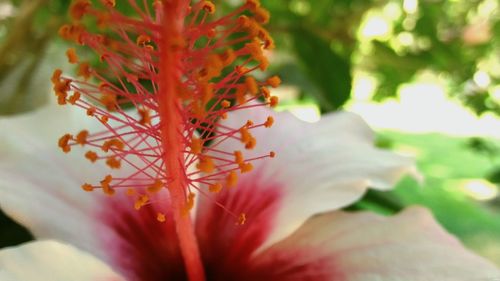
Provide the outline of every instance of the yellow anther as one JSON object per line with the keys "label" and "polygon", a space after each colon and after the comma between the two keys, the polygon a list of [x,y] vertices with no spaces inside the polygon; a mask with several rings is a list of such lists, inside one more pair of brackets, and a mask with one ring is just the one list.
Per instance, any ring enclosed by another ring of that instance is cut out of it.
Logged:
{"label": "yellow anther", "polygon": [[225,120],[228,118],[228,114],[227,113],[223,113],[221,116],[222,119]]}
{"label": "yellow anther", "polygon": [[215,165],[211,157],[210,157],[206,155],[201,155],[199,159],[199,161],[196,167],[201,171],[205,173],[210,173],[214,171],[215,169]]}
{"label": "yellow anther", "polygon": [[109,157],[108,159],[107,157],[106,163],[110,168],[115,169],[120,169],[121,167],[121,161],[119,160],[115,157]]}
{"label": "yellow anther", "polygon": [[237,173],[234,171],[230,171],[226,177],[226,187],[229,188],[236,186],[238,178]]}
{"label": "yellow anther", "polygon": [[246,124],[245,122],[245,127],[250,127],[254,125],[254,122],[251,120],[247,120]]}
{"label": "yellow anther", "polygon": [[157,221],[161,222],[165,222],[166,221],[166,217],[165,214],[161,213],[157,213],[157,218],[156,216]]}
{"label": "yellow anther", "polygon": [[209,191],[213,193],[217,193],[221,191],[222,189],[222,184],[220,183],[216,183],[209,186]]}
{"label": "yellow anther", "polygon": [[60,138],[58,142],[58,146],[63,150],[63,152],[67,153],[71,151],[71,146],[70,148],[69,141],[74,137],[70,134],[65,134]]}
{"label": "yellow anther", "polygon": [[202,8],[203,9],[207,12],[211,14],[215,13],[216,9],[215,5],[210,1],[203,1]]}
{"label": "yellow anther", "polygon": [[110,196],[115,194],[115,190],[114,189],[110,184],[112,180],[112,176],[111,175],[107,175],[102,181],[100,181],[102,189],[105,194]]}
{"label": "yellow anther", "polygon": [[270,128],[274,123],[274,118],[271,116],[270,116],[266,119],[266,123],[265,121],[264,125],[266,128]]}
{"label": "yellow anther", "polygon": [[85,154],[85,158],[86,158],[93,163],[97,161],[98,157],[97,153],[96,153],[92,151],[87,151]]}
{"label": "yellow anther", "polygon": [[79,92],[74,92],[72,96],[69,97],[68,102],[73,105],[77,103],[76,102],[80,99],[81,95]]}
{"label": "yellow anther", "polygon": [[277,106],[279,102],[279,98],[277,96],[273,96],[270,98],[270,102],[269,103],[271,107],[275,107]]}
{"label": "yellow anther", "polygon": [[76,53],[76,52],[75,48],[70,48],[66,51],[66,55],[68,59],[68,61],[71,65],[72,64],[78,63],[79,58],[78,57]]}
{"label": "yellow anther", "polygon": [[86,144],[89,133],[87,130],[82,130],[77,134],[75,139],[77,144],[80,144],[82,147],[85,143]]}
{"label": "yellow anther", "polygon": [[245,173],[249,172],[253,170],[253,165],[249,162],[245,163],[240,163],[239,165],[240,171],[241,173]]}
{"label": "yellow anther", "polygon": [[163,182],[161,180],[157,179],[154,183],[147,188],[147,191],[151,193],[156,193],[160,191],[164,186]]}
{"label": "yellow anther", "polygon": [[247,76],[245,80],[245,85],[250,93],[253,95],[256,95],[259,91],[258,85],[254,77],[250,76]]}
{"label": "yellow anther", "polygon": [[281,83],[282,82],[279,76],[273,76],[271,77],[266,80],[266,84],[267,84],[272,87],[275,88],[277,88]]}
{"label": "yellow anther", "polygon": [[231,105],[230,101],[226,100],[222,100],[220,104],[221,106],[221,107],[225,108],[229,108]]}
{"label": "yellow anther", "polygon": [[90,184],[86,183],[82,185],[81,188],[85,191],[90,192],[94,190],[94,187]]}
{"label": "yellow anther", "polygon": [[246,219],[246,215],[245,213],[241,213],[238,217],[238,224],[240,225],[244,225],[246,221],[247,217]]}

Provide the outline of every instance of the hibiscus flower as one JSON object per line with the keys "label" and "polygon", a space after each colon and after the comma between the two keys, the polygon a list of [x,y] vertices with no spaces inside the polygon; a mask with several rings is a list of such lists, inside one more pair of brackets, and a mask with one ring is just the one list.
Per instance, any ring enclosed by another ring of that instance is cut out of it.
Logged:
{"label": "hibiscus flower", "polygon": [[[236,187],[201,196],[193,217],[206,280],[316,280],[385,280],[494,280],[500,273],[494,265],[466,250],[458,241],[439,226],[428,211],[419,207],[412,207],[391,218],[365,212],[334,211],[359,199],[368,187],[386,191],[403,175],[409,172],[416,175],[412,160],[373,147],[373,133],[359,117],[347,112],[325,115],[320,122],[313,124],[303,123],[287,113],[274,113],[264,108],[236,112],[227,120],[238,124],[250,116],[257,121],[272,114],[280,125],[271,130],[262,128],[254,132],[260,149],[280,151],[275,159],[254,162],[254,171],[241,176]],[[170,212],[166,195],[138,211],[130,207],[130,199],[126,195],[110,197],[100,193],[83,194],[77,187],[83,181],[101,178],[105,165],[90,165],[79,156],[61,154],[53,144],[53,139],[60,135],[69,123],[80,129],[84,119],[77,111],[50,106],[29,114],[0,120],[1,133],[0,160],[0,207],[13,218],[30,229],[38,240],[51,239],[60,241],[40,241],[0,251],[0,280],[187,280],[173,221],[158,222],[155,215],[159,210],[169,216]],[[228,211],[246,212],[247,220],[244,225],[238,225]],[[235,143],[227,142],[223,148],[230,149]]]}

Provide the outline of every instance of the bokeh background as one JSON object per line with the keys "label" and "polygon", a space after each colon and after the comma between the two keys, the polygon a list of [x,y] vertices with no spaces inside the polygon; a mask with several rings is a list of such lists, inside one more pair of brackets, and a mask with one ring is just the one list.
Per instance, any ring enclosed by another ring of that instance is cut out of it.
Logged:
{"label": "bokeh background", "polygon": [[[376,130],[378,146],[416,157],[426,181],[420,185],[406,178],[391,192],[370,192],[349,210],[367,209],[386,214],[392,214],[409,205],[420,204],[430,208],[442,225],[461,239],[467,246],[500,265],[500,199],[499,195],[500,173],[500,17],[499,0],[261,0],[273,15],[268,28],[276,41],[277,49],[269,53],[272,59],[271,74],[280,74],[285,84],[275,92],[282,102],[279,110],[290,110],[298,117],[308,122],[316,122],[322,114],[341,109],[357,112]],[[64,53],[68,45],[56,36],[59,26],[67,20],[66,11],[70,0],[0,0],[0,115],[21,114],[37,108],[50,100],[50,77],[54,68],[61,67],[73,71],[66,63]],[[32,235],[0,213],[0,248],[30,240]],[[242,1],[218,0],[218,13],[223,13]]]}

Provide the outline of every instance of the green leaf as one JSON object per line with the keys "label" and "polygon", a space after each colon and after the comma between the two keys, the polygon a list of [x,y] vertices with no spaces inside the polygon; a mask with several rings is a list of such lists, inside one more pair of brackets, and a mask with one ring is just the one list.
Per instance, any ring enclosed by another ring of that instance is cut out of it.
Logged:
{"label": "green leaf", "polygon": [[350,64],[350,60],[339,55],[335,51],[330,48],[329,42],[309,31],[299,28],[296,32],[292,33],[296,53],[302,67],[304,74],[316,85],[319,90],[319,96],[314,97],[319,101],[322,110],[327,111],[331,111],[339,108],[350,98],[352,80]]}

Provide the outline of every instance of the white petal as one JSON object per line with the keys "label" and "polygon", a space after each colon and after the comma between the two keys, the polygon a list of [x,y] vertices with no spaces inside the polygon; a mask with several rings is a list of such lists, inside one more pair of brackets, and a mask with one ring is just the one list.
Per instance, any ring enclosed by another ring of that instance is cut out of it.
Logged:
{"label": "white petal", "polygon": [[[247,158],[268,154],[270,150],[277,153],[276,158],[263,160],[254,164],[256,170],[260,170],[258,179],[250,173],[242,176],[240,181],[250,181],[259,186],[283,186],[285,197],[276,222],[276,228],[265,244],[269,245],[284,237],[299,227],[306,219],[315,214],[343,207],[359,199],[368,187],[385,190],[390,188],[406,173],[418,174],[411,159],[378,149],[373,146],[373,133],[363,120],[356,115],[344,112],[326,115],[317,123],[312,124],[303,122],[287,113],[275,113],[268,109],[262,107],[234,112],[223,124],[230,127],[239,128],[250,118],[256,124],[264,122],[269,115],[274,116],[275,124],[272,128],[258,128],[251,131],[257,140],[257,147],[253,150],[244,152]],[[241,150],[241,144],[237,141],[231,140],[217,147],[226,151]]]}
{"label": "white petal", "polygon": [[91,216],[96,207],[96,197],[101,197],[101,194],[87,194],[78,187],[85,182],[98,182],[102,177],[102,166],[88,164],[79,153],[64,154],[57,146],[57,139],[66,132],[70,132],[84,129],[88,124],[84,117],[72,110],[53,106],[48,106],[31,113],[8,118],[0,118],[0,208],[20,223],[28,227],[37,238],[52,238],[69,242],[95,254],[100,248],[93,233],[96,223]]}
{"label": "white petal", "polygon": [[0,251],[0,280],[5,281],[88,281],[115,281],[124,280],[106,265],[92,256],[71,246],[54,241],[39,241],[30,243],[17,247],[8,248]]}
{"label": "white petal", "polygon": [[311,261],[328,259],[332,261],[326,266],[348,281],[466,281],[493,280],[500,278],[500,270],[484,259],[466,250],[457,239],[450,235],[437,224],[430,213],[425,209],[418,207],[412,207],[393,217],[384,217],[367,212],[359,213],[333,212],[311,219],[290,237],[272,247],[260,255],[263,256],[288,249],[303,248],[311,248],[316,250],[309,257]]}

